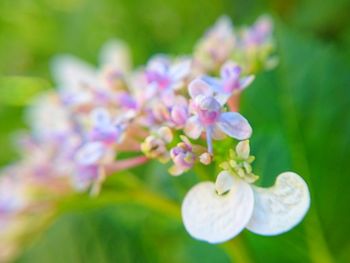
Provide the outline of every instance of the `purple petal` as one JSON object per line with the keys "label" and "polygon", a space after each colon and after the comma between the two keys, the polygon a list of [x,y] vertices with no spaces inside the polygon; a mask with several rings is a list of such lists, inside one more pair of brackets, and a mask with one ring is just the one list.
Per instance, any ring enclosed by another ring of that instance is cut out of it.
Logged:
{"label": "purple petal", "polygon": [[228,61],[221,67],[220,74],[223,79],[232,78],[238,78],[240,75],[242,71],[242,69],[237,63],[230,61]]}
{"label": "purple petal", "polygon": [[247,139],[251,136],[252,132],[252,129],[249,123],[243,116],[238,113],[234,112],[225,112],[227,113],[222,113],[217,124],[220,129],[229,136],[235,138],[239,140],[243,140]]}

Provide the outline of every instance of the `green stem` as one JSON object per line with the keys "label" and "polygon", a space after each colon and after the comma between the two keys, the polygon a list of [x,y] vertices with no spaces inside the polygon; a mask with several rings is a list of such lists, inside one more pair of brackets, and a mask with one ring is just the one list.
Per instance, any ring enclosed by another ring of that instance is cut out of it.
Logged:
{"label": "green stem", "polygon": [[[94,209],[108,205],[115,204],[132,203],[146,207],[158,213],[162,214],[175,220],[181,223],[181,217],[180,206],[176,203],[158,194],[145,190],[142,188],[137,190],[133,189],[128,191],[118,192],[105,191],[98,197],[92,200],[85,197],[87,196],[75,196],[67,199],[59,204],[58,214],[65,213],[79,209]],[[253,262],[244,243],[244,240],[240,237],[235,237],[237,238],[220,245],[220,246],[230,258],[231,262],[244,263],[248,263]]]}
{"label": "green stem", "polygon": [[165,198],[160,195],[148,191],[142,190],[132,190],[128,191],[122,191],[116,192],[108,191],[110,192],[105,191],[99,196],[95,198],[91,199],[85,196],[75,196],[71,197],[59,202],[58,207],[58,214],[65,213],[82,209],[93,209],[113,204],[118,204],[131,203],[144,206],[152,210],[176,219],[181,219],[180,209],[178,205],[174,202]]}
{"label": "green stem", "polygon": [[230,261],[236,263],[250,263],[254,262],[252,258],[250,256],[248,250],[242,237],[243,236],[239,236],[227,242],[222,244],[221,246],[226,253],[230,258]]}

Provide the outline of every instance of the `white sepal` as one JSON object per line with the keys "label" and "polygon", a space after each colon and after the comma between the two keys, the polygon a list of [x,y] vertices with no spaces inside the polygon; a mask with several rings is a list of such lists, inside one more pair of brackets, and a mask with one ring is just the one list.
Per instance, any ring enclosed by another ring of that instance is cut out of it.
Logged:
{"label": "white sepal", "polygon": [[182,205],[182,216],[185,227],[191,236],[197,239],[206,241],[210,243],[222,243],[238,235],[245,227],[251,218],[254,202],[254,196],[251,186],[238,178],[234,178],[233,186],[227,194],[223,195],[218,195],[215,188],[215,184],[211,182],[202,182],[193,187],[187,194]]}
{"label": "white sepal", "polygon": [[252,232],[263,235],[275,235],[283,233],[289,230],[299,223],[302,220],[309,208],[310,202],[310,196],[307,184],[305,182],[300,176],[292,172],[284,172],[277,177],[275,185],[269,188],[262,188],[253,186],[255,202],[255,205],[252,217],[247,227]]}

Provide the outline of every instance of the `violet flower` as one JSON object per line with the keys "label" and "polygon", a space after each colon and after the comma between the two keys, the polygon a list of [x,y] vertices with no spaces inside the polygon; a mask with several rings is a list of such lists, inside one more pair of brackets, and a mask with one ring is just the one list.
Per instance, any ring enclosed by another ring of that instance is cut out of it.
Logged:
{"label": "violet flower", "polygon": [[252,83],[254,79],[254,75],[250,75],[242,78],[242,69],[239,65],[232,61],[228,61],[221,67],[220,74],[220,78],[215,78],[206,76],[202,78],[213,88],[213,89],[217,94],[216,98],[219,102],[224,103],[228,100],[231,96],[239,93]]}
{"label": "violet flower", "polygon": [[93,181],[98,179],[99,176],[101,176],[101,165],[110,160],[114,157],[114,153],[104,144],[101,142],[89,142],[84,145],[76,152],[74,160],[75,162],[75,175],[73,179],[74,186],[78,190],[84,190],[91,185]]}
{"label": "violet flower", "polygon": [[163,56],[157,56],[150,60],[145,71],[147,82],[154,85],[158,90],[163,91],[169,89],[175,90],[179,88],[183,85],[183,81],[185,77],[189,74],[190,68],[190,60],[186,59],[181,60],[177,62],[172,63],[167,57]]}
{"label": "violet flower", "polygon": [[234,34],[233,26],[230,19],[226,16],[221,16],[216,22],[213,27],[210,28],[200,40],[197,44],[194,53],[194,64],[195,68],[198,67],[201,73],[211,71],[216,69],[229,58],[235,46],[236,41],[236,37]]}
{"label": "violet flower", "polygon": [[185,86],[185,79],[190,72],[191,63],[189,59],[182,59],[173,62],[166,57],[162,56],[158,56],[150,60],[145,71],[145,75],[147,83],[146,91],[144,89],[142,96],[146,97],[148,100],[161,99],[162,103],[168,106],[173,103],[173,101],[176,96],[175,91]]}
{"label": "violet flower", "polygon": [[89,136],[92,141],[100,141],[109,144],[117,143],[120,139],[123,133],[124,129],[123,125],[119,123],[119,124],[113,122],[109,113],[106,109],[102,108],[98,108],[94,110],[93,110],[91,114],[93,125],[92,131],[90,132]]}
{"label": "violet flower", "polygon": [[207,164],[209,164],[211,160],[208,162],[206,162],[205,157],[205,148],[199,145],[193,145],[186,136],[180,136],[181,140],[177,145],[170,150],[170,156],[174,164],[169,170],[169,173],[175,176],[181,175],[183,173],[192,168],[196,161],[198,160],[202,162],[202,160]]}
{"label": "violet flower", "polygon": [[212,139],[218,140],[223,139],[227,135],[239,140],[244,140],[250,137],[252,133],[252,129],[249,123],[243,116],[236,112],[222,112],[222,105],[214,96],[214,89],[207,83],[200,79],[194,79],[189,86],[189,93],[192,99],[192,111],[194,115],[188,119],[184,131],[190,138],[197,139],[205,130],[207,139],[208,152],[212,154],[213,150]]}

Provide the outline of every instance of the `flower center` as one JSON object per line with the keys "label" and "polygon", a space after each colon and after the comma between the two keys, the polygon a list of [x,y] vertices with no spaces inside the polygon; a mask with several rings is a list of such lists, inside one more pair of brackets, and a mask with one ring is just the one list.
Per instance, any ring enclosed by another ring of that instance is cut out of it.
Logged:
{"label": "flower center", "polygon": [[197,108],[197,112],[199,117],[202,124],[207,125],[211,125],[215,123],[218,119],[220,115],[221,111],[221,107],[220,105],[215,98],[211,97],[204,97],[199,103]]}

